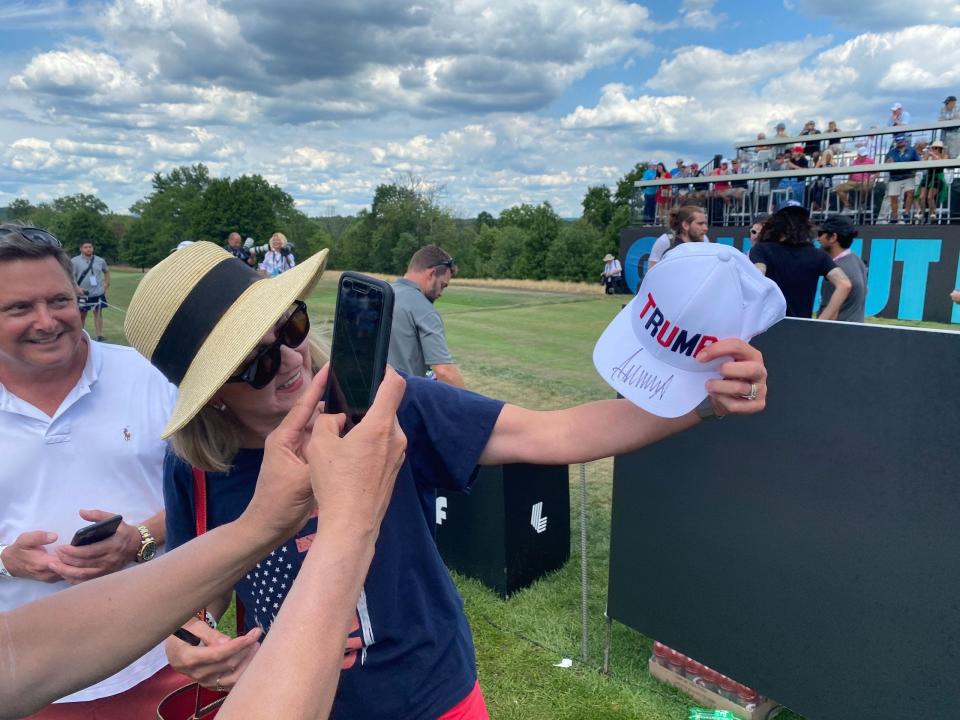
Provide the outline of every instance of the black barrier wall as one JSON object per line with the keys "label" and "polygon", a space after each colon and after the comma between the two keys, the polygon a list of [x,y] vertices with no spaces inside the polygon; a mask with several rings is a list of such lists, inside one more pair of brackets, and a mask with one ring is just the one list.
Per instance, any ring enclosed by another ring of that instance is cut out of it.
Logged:
{"label": "black barrier wall", "polygon": [[[899,225],[868,225],[858,227],[859,235],[850,249],[863,258],[868,267],[868,282],[866,304],[866,315],[895,319],[960,323],[960,306],[950,302],[949,293],[960,285],[960,226],[938,225],[915,226]],[[656,238],[667,229],[658,227],[630,226],[621,231],[620,255],[627,284],[635,293],[645,272],[647,257]],[[711,228],[707,235],[713,240],[749,252],[749,226]]]}
{"label": "black barrier wall", "polygon": [[438,546],[447,567],[478,580],[505,597],[530,584],[545,574],[558,569],[568,561],[570,552],[569,466],[546,466],[523,464],[482,466],[470,494],[437,490],[436,533]]}
{"label": "black barrier wall", "polygon": [[756,339],[771,375],[768,409],[761,415],[706,424],[615,461],[608,615],[754,688],[814,720],[849,720],[865,718],[936,718],[951,714],[960,692],[960,476],[958,420],[960,333],[787,319]]}

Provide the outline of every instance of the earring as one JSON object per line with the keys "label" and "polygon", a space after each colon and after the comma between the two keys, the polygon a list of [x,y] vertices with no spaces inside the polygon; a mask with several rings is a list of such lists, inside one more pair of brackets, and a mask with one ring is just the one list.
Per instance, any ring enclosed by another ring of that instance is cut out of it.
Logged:
{"label": "earring", "polygon": [[221,402],[219,403],[212,404],[213,409],[221,413],[226,411],[227,407],[224,403]]}

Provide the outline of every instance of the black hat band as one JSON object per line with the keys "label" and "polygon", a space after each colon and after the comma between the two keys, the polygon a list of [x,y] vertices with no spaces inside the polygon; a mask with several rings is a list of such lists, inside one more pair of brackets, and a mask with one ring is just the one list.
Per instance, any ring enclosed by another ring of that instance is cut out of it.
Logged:
{"label": "black hat band", "polygon": [[251,285],[262,278],[257,272],[244,263],[230,257],[218,263],[200,279],[183,300],[167,325],[151,357],[152,364],[159,369],[170,382],[179,386],[191,363],[204,342],[226,312]]}

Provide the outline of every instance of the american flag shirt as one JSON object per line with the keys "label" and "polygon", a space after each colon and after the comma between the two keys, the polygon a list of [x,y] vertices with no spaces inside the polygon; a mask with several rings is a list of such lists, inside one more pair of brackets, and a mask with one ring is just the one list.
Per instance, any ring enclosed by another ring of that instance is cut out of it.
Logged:
{"label": "american flag shirt", "polygon": [[[408,442],[405,461],[398,474],[390,504],[382,523],[374,554],[355,613],[352,632],[345,638],[343,668],[331,714],[334,720],[416,720],[439,717],[462,701],[472,690],[477,679],[473,645],[462,602],[437,550],[433,532],[435,520],[434,495],[436,488],[468,490],[476,475],[476,466],[502,408],[502,403],[443,383],[408,376],[405,396],[397,415]],[[311,518],[303,529],[260,561],[235,587],[244,606],[247,630],[258,625],[268,632],[315,537],[317,518]],[[236,520],[252,499],[264,450],[243,449],[239,452],[229,473],[208,473],[208,528]],[[164,493],[167,512],[167,542],[172,549],[194,536],[194,508],[191,468],[170,454],[165,463]]]}

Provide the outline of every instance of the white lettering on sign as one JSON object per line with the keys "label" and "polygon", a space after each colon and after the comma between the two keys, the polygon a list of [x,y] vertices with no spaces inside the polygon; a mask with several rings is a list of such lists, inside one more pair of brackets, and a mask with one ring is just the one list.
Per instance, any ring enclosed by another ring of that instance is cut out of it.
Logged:
{"label": "white lettering on sign", "polygon": [[440,526],[446,518],[447,498],[442,496],[437,496],[436,501],[436,524]]}

